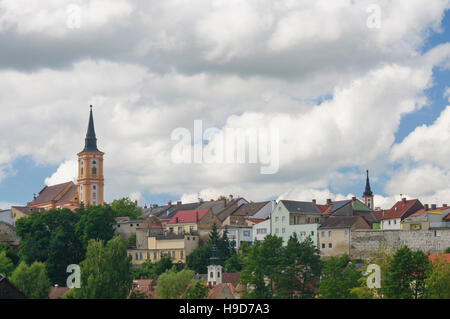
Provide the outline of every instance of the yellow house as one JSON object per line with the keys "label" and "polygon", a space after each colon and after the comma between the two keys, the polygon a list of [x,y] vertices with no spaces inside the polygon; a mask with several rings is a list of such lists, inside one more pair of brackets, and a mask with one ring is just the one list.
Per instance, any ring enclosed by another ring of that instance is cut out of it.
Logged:
{"label": "yellow house", "polygon": [[148,237],[146,247],[141,247],[131,248],[127,250],[128,254],[132,259],[132,264],[136,266],[141,264],[148,260],[155,262],[159,261],[163,255],[170,255],[174,263],[186,263],[186,256],[198,247],[199,243],[199,236],[191,235],[182,235],[170,234],[166,235],[152,236]]}

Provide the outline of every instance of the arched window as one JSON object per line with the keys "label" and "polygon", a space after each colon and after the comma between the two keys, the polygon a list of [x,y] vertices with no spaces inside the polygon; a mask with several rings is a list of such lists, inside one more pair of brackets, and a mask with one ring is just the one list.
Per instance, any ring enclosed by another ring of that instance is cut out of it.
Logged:
{"label": "arched window", "polygon": [[97,175],[97,169],[98,168],[94,167],[92,169],[92,175],[95,176]]}

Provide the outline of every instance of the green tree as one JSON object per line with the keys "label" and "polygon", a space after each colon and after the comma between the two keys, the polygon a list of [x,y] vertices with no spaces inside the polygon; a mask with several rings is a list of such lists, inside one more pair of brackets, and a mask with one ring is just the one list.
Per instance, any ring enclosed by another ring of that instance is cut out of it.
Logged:
{"label": "green tree", "polygon": [[223,200],[227,200],[227,197],[223,195],[222,195],[218,197],[217,201]]}
{"label": "green tree", "polygon": [[408,247],[404,246],[395,253],[386,274],[385,286],[383,290],[385,297],[392,299],[416,299],[424,297],[425,289],[425,281],[431,269],[431,265],[427,255],[420,251],[411,251]]}
{"label": "green tree", "polygon": [[78,222],[75,227],[76,232],[78,237],[85,247],[87,247],[88,243],[91,239],[95,239],[107,242],[114,236],[113,224],[115,223],[114,217],[114,213],[112,209],[109,205],[104,205],[102,206],[89,206],[88,210],[80,211],[79,210],[80,218]]}
{"label": "green tree", "polygon": [[450,247],[447,247],[444,252],[445,253],[450,253]]}
{"label": "green tree", "polygon": [[189,254],[186,258],[186,264],[189,269],[193,270],[197,273],[201,274],[205,274],[207,271],[207,266],[208,266],[212,251],[212,242],[216,241],[217,250],[219,259],[219,264],[224,266],[226,261],[236,253],[231,243],[228,238],[228,232],[226,228],[221,237],[217,228],[216,224],[213,224],[212,229],[209,235],[209,239],[206,243],[195,250]]}
{"label": "green tree", "polygon": [[194,285],[193,283],[186,291],[183,296],[183,299],[205,299],[208,295],[209,290],[208,286],[203,283],[200,281],[196,281]]}
{"label": "green tree", "polygon": [[136,203],[126,196],[125,198],[118,199],[114,200],[111,204],[111,207],[114,213],[114,217],[123,217],[127,216],[133,219],[139,219],[143,212],[141,207],[138,207]]}
{"label": "green tree", "polygon": [[23,292],[27,297],[34,299],[44,299],[48,298],[49,292],[51,285],[49,278],[48,278],[46,269],[44,264],[40,262],[35,262],[29,267],[23,260],[14,271],[10,278],[11,282],[15,284],[19,290]]}
{"label": "green tree", "polygon": [[[362,273],[366,273],[367,267],[371,264],[375,264],[380,266],[381,278],[380,286],[384,287],[385,285],[388,268],[392,259],[393,254],[393,250],[392,248],[388,250],[386,244],[382,244],[380,243],[378,247],[375,251],[371,251],[362,269]],[[352,289],[351,292],[359,299],[378,299],[383,297],[382,288],[369,288],[367,285],[367,279],[370,274],[368,274],[363,276],[360,280],[360,286]]]}
{"label": "green tree", "polygon": [[12,249],[9,245],[4,243],[0,243],[0,252],[3,251],[7,252],[6,253],[6,257],[7,257],[13,262],[14,266],[17,266],[20,260],[20,258],[15,250]]}
{"label": "green tree", "polygon": [[161,256],[160,260],[152,263],[151,260],[147,260],[141,265],[140,269],[135,270],[132,272],[134,278],[140,278],[142,277],[148,279],[152,279],[170,269],[173,267],[173,264],[171,256],[167,254]]}
{"label": "green tree", "polygon": [[69,264],[77,264],[84,258],[85,250],[75,231],[75,227],[79,220],[79,215],[67,209],[53,209],[42,212],[34,212],[28,217],[19,219],[16,224],[16,232],[20,238],[19,249],[19,254],[22,259],[29,264],[35,261],[44,262],[46,266],[47,271],[52,283],[57,283],[64,286],[67,276],[66,269]]}
{"label": "green tree", "polygon": [[15,267],[14,264],[11,259],[7,257],[7,255],[6,251],[0,251],[0,274],[7,275],[5,276],[10,276],[13,271]]}
{"label": "green tree", "polygon": [[425,279],[426,291],[426,297],[432,299],[450,299],[450,264],[444,255],[439,255],[433,259],[432,264],[432,271],[429,277]]}
{"label": "green tree", "polygon": [[274,294],[274,283],[276,283],[279,278],[281,267],[280,261],[283,255],[282,238],[268,234],[262,242],[255,242],[249,249],[246,263],[241,273],[241,277],[240,281],[248,286],[243,296],[245,298],[259,298],[263,299],[272,298]]}
{"label": "green tree", "polygon": [[191,270],[184,269],[178,273],[174,269],[170,269],[159,276],[155,290],[157,298],[162,299],[177,299],[181,297],[186,290],[188,285],[191,281],[194,274],[195,273]]}
{"label": "green tree", "polygon": [[130,271],[131,265],[131,259],[127,254],[125,241],[120,236],[116,236],[104,245],[103,241],[97,240],[90,240],[88,246],[86,254],[86,259],[80,263],[81,271],[81,288],[75,290],[73,294],[74,298],[89,299],[111,299],[125,299],[129,294],[132,282]]}
{"label": "green tree", "polygon": [[314,298],[317,290],[317,285],[321,272],[321,262],[318,250],[309,236],[303,241],[300,243],[295,233],[290,237],[284,250],[281,262],[282,270],[276,286],[279,297],[286,298],[298,298],[307,299]]}
{"label": "green tree", "polygon": [[135,233],[133,234],[126,240],[127,246],[127,247],[132,246],[136,246],[136,235]]}
{"label": "green tree", "polygon": [[351,293],[351,289],[360,286],[360,280],[362,276],[361,272],[357,270],[354,263],[350,260],[349,255],[345,254],[339,257],[330,257],[323,267],[322,278],[319,285],[319,290],[320,298],[325,299],[349,299],[357,297]]}

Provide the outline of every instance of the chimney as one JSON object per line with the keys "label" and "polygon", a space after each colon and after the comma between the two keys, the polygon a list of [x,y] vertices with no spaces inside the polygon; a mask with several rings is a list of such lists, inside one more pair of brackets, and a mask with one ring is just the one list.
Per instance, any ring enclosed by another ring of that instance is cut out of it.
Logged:
{"label": "chimney", "polygon": [[233,200],[233,196],[231,193],[229,196],[229,200],[232,201]]}
{"label": "chimney", "polygon": [[196,222],[200,221],[199,220],[198,210],[197,212],[196,210]]}
{"label": "chimney", "polygon": [[146,204],[144,205],[144,209],[147,209],[148,208]]}
{"label": "chimney", "polygon": [[214,199],[210,199],[211,202],[214,202]]}
{"label": "chimney", "polygon": [[158,206],[158,204],[154,204],[153,203],[152,208],[157,208]]}
{"label": "chimney", "polygon": [[402,198],[403,205],[404,204],[406,204],[406,198]]}
{"label": "chimney", "polygon": [[435,210],[437,207],[437,205],[435,204],[431,204],[431,209]]}
{"label": "chimney", "polygon": [[35,199],[37,198],[35,192],[33,195],[34,200]]}
{"label": "chimney", "polygon": [[179,221],[179,218],[177,216],[176,218],[176,223],[180,222]]}
{"label": "chimney", "polygon": [[429,209],[429,205],[428,204],[424,204],[424,211],[428,211]]}
{"label": "chimney", "polygon": [[315,205],[316,203],[316,199],[312,199],[312,201]]}
{"label": "chimney", "polygon": [[331,203],[331,199],[327,199],[326,202],[327,205],[330,205]]}
{"label": "chimney", "polygon": [[177,205],[181,205],[182,203],[182,201],[177,201]]}
{"label": "chimney", "polygon": [[352,202],[356,201],[356,197],[352,197]]}
{"label": "chimney", "polygon": [[172,204],[172,202],[170,200],[168,203],[168,206],[171,206]]}

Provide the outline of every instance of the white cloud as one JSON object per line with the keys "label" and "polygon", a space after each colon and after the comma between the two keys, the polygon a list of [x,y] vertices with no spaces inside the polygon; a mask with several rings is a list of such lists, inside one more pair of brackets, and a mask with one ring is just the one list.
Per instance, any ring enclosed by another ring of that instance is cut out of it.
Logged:
{"label": "white cloud", "polygon": [[49,177],[45,179],[45,185],[50,186],[67,182],[71,181],[76,183],[76,180],[78,168],[78,161],[76,160],[68,160],[64,162],[58,167],[58,168],[56,172]]}
{"label": "white cloud", "polygon": [[[117,1],[112,4],[103,0],[77,2],[82,8],[82,27],[77,31],[58,26],[65,23],[67,2],[47,0],[39,4],[6,0],[0,6],[0,43],[7,51],[5,57],[0,53],[0,124],[10,137],[0,140],[0,166],[9,164],[20,156],[31,155],[36,162],[61,165],[45,183],[56,183],[72,179],[77,172],[73,156],[81,150],[87,123],[88,104],[93,104],[99,148],[105,152],[105,181],[106,201],[125,196],[133,196],[139,199],[148,192],[154,194],[171,193],[185,201],[196,200],[199,195],[208,199],[230,194],[261,200],[283,196],[303,197],[326,196],[329,180],[356,180],[351,174],[338,175],[336,171],[343,167],[376,167],[381,171],[393,161],[403,161],[406,155],[414,160],[444,167],[450,152],[437,135],[447,139],[449,111],[442,113],[442,121],[418,130],[390,151],[402,117],[427,105],[425,90],[432,87],[432,67],[447,65],[450,45],[439,46],[421,56],[421,45],[432,31],[439,31],[442,16],[450,1],[437,0],[432,3],[416,0],[406,2],[378,1],[382,9],[382,28],[377,30],[367,29],[367,5],[374,1],[268,1],[155,1]],[[259,166],[237,165],[176,165],[170,161],[172,130],[178,127],[192,128],[194,119],[202,119],[205,127],[265,127],[270,124],[280,129],[280,170],[278,174],[264,177],[259,174]],[[416,148],[432,137],[428,150],[436,153],[438,160],[423,159]],[[392,202],[390,193],[379,202]],[[392,186],[388,192],[398,190]]]}

